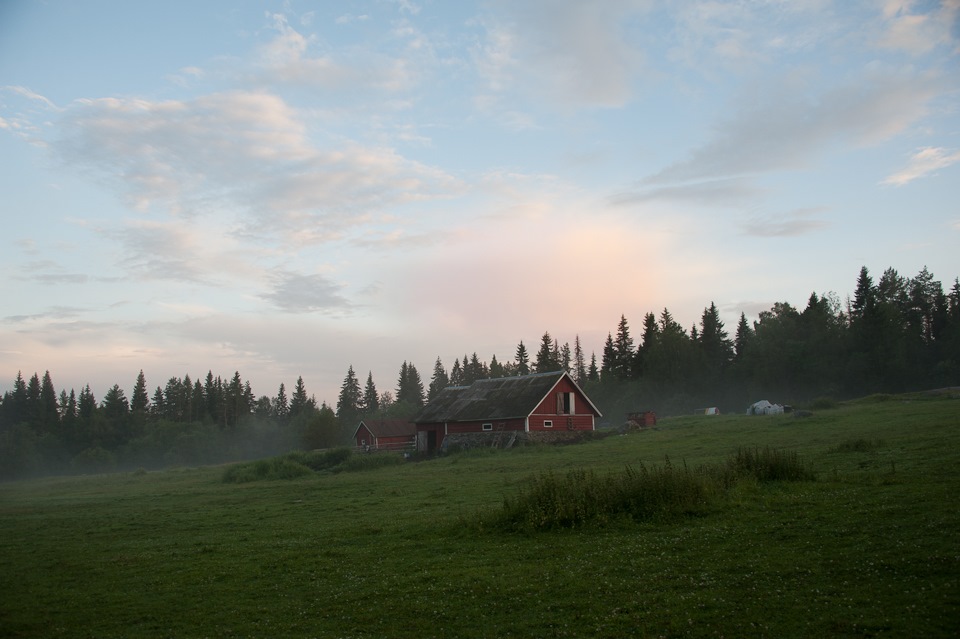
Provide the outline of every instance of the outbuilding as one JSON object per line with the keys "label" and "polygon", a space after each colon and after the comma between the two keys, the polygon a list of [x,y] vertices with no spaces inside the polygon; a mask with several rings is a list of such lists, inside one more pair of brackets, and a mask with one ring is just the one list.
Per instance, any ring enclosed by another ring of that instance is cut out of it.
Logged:
{"label": "outbuilding", "polygon": [[353,438],[356,446],[363,450],[411,450],[415,447],[416,435],[416,424],[406,419],[368,418],[361,421],[356,430]]}
{"label": "outbuilding", "polygon": [[569,433],[573,431],[594,431],[596,419],[603,415],[566,371],[558,371],[521,376],[478,380],[467,386],[448,387],[411,419],[416,425],[418,450],[428,452],[443,448],[445,439],[454,434],[474,433],[496,438],[511,433],[542,433],[547,440],[550,433]]}

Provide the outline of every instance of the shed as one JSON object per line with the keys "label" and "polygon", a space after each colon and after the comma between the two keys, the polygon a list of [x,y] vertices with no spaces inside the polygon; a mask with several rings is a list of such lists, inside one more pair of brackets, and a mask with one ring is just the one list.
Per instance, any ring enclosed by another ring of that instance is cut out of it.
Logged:
{"label": "shed", "polygon": [[361,421],[354,434],[354,443],[358,448],[366,450],[405,450],[414,448],[416,439],[416,424],[406,419],[369,418]]}

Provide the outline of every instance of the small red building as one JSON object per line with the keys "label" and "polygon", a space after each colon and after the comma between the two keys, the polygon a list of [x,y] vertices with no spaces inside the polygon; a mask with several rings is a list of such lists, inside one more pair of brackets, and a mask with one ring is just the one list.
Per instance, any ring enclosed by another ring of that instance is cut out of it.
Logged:
{"label": "small red building", "polygon": [[430,451],[441,449],[445,436],[456,433],[492,433],[508,431],[530,432],[595,431],[595,420],[601,413],[574,381],[567,372],[558,371],[522,376],[479,380],[468,386],[448,387],[411,419],[417,425],[417,450]]}
{"label": "small red building", "polygon": [[416,439],[416,424],[404,419],[367,418],[361,421],[354,435],[354,442],[357,447],[364,450],[402,450],[414,448]]}

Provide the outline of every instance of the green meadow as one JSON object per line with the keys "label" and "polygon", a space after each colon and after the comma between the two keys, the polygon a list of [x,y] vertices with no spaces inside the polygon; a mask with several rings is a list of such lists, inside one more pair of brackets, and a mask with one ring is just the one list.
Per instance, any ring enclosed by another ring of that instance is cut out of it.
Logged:
{"label": "green meadow", "polygon": [[[533,446],[502,451],[476,450],[405,463],[372,462],[355,456],[315,471],[292,458],[255,467],[210,467],[0,483],[0,637],[869,637],[956,637],[960,632],[960,401],[947,394],[871,398],[812,409],[812,416],[690,416],[662,420],[656,429],[561,446]],[[768,449],[800,460],[806,474],[794,481],[739,476],[690,505],[646,517],[617,512],[546,528],[503,525],[505,503],[515,509],[544,478],[592,477],[599,483],[646,470],[724,468],[739,451]]]}

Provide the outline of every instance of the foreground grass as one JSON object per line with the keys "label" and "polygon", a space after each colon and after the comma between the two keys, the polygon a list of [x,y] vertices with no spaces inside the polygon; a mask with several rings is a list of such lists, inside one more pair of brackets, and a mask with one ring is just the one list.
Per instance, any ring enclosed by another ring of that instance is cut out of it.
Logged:
{"label": "foreground grass", "polygon": [[[893,400],[844,405],[809,418],[724,416],[665,420],[658,430],[571,446],[469,454],[360,472],[311,473],[285,480],[224,482],[224,467],[0,484],[0,635],[13,637],[250,636],[409,637],[685,636],[957,636],[960,628],[960,514],[955,504],[960,484],[960,402],[947,400]],[[481,531],[469,523],[528,490],[532,477],[586,470],[607,475],[669,458],[692,466],[721,463],[739,450],[770,448],[800,454],[817,481],[739,481],[721,505],[674,520],[643,522],[621,520],[541,533]]]}

